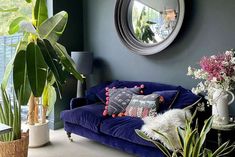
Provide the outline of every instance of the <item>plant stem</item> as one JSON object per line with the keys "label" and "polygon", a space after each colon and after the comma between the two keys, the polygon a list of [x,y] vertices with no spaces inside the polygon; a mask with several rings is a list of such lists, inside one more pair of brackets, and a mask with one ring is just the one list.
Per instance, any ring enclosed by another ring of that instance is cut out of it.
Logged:
{"label": "plant stem", "polygon": [[28,115],[29,113],[28,117],[28,121],[29,125],[34,125],[35,124],[34,119],[34,107],[35,109],[34,104],[35,106],[34,101],[34,96],[32,92],[31,95],[29,99],[28,106],[29,106],[29,110]]}

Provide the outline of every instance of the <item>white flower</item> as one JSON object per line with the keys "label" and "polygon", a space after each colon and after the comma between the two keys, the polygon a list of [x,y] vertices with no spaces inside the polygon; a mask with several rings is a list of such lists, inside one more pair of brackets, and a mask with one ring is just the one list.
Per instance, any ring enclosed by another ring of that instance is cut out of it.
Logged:
{"label": "white flower", "polygon": [[234,55],[233,51],[226,51],[225,54],[228,55],[233,56]]}
{"label": "white flower", "polygon": [[214,59],[217,57],[214,55],[213,55],[209,58]]}
{"label": "white flower", "polygon": [[189,66],[188,69],[187,75],[193,75],[193,68],[192,70],[191,66]]}

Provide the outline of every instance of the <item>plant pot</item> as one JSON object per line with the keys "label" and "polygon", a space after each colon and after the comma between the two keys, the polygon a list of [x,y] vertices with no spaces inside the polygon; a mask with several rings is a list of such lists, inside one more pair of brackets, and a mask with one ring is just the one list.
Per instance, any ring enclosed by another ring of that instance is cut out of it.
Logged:
{"label": "plant pot", "polygon": [[28,125],[29,131],[29,147],[39,147],[44,145],[48,143],[49,141],[49,131],[48,120],[47,122],[43,124],[39,123],[34,125]]}
{"label": "plant pot", "polygon": [[21,135],[21,139],[16,140],[8,142],[0,142],[0,157],[26,157],[28,156],[28,152],[29,136],[29,132],[25,132],[27,133],[22,133]]}

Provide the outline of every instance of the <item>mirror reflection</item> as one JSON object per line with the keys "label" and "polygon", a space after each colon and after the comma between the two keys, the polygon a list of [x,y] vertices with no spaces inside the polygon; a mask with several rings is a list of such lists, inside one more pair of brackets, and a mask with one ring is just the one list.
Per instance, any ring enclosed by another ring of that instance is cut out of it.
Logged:
{"label": "mirror reflection", "polygon": [[148,44],[156,44],[161,42],[168,38],[173,31],[176,26],[178,18],[179,8],[178,4],[178,0],[132,0],[130,3],[128,13],[128,24],[132,33],[138,41]]}

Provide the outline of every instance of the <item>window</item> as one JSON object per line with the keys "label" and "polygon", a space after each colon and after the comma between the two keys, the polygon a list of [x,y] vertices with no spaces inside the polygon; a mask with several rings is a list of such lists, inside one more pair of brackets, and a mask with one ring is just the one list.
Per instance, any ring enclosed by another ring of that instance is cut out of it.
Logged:
{"label": "window", "polygon": [[[0,0],[0,51],[0,83],[2,82],[3,76],[7,65],[15,53],[15,51],[16,47],[22,36],[22,34],[20,34],[8,35],[8,28],[11,22],[17,17],[22,16],[26,16],[31,17],[32,15],[32,4],[28,3],[24,0]],[[12,77],[11,77],[8,84],[7,92],[12,99],[13,97],[13,92],[14,94],[13,88],[13,84]],[[48,12],[49,16],[52,16],[52,12],[53,0],[47,0],[48,9],[49,11]],[[1,93],[0,95],[0,101],[1,99]]]}

